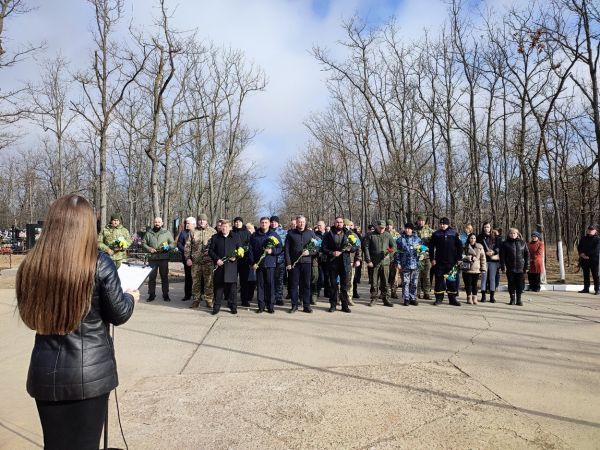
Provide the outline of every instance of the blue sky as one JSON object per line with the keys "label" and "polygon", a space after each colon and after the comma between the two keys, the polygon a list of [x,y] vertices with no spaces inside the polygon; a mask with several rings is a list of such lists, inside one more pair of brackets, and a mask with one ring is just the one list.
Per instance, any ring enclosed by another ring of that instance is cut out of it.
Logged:
{"label": "blue sky", "polygon": [[[260,184],[267,202],[276,197],[276,179],[286,159],[303,147],[309,137],[302,122],[311,112],[324,108],[328,102],[328,95],[323,82],[324,74],[309,52],[313,44],[327,45],[334,53],[338,51],[335,42],[343,37],[339,22],[358,11],[375,23],[396,16],[407,39],[420,36],[423,28],[438,27],[445,18],[445,6],[440,0],[321,0],[221,0],[217,1],[195,0],[177,0],[166,4],[178,7],[172,23],[181,30],[198,29],[199,37],[244,50],[247,56],[264,68],[270,81],[266,92],[255,95],[247,102],[246,123],[261,130],[247,156],[257,160],[266,177]],[[48,46],[43,57],[53,57],[59,50],[77,66],[85,63],[90,45],[89,27],[92,19],[91,7],[83,0],[27,0],[28,5],[39,9],[6,24],[6,37],[12,40],[5,45],[28,41],[34,43],[46,39]],[[126,17],[138,25],[151,23],[153,0],[125,0]],[[3,86],[15,79],[35,79],[38,71],[31,60],[3,73]],[[125,33],[127,20],[121,24],[121,31]]]}

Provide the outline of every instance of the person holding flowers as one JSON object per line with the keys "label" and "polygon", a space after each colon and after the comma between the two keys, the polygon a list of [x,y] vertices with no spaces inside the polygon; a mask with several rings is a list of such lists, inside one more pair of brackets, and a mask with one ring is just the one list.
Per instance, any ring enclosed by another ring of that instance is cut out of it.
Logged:
{"label": "person holding flowers", "polygon": [[398,252],[394,254],[398,272],[400,272],[402,279],[402,297],[404,302],[404,306],[414,305],[418,305],[417,297],[417,286],[420,266],[423,267],[422,262],[425,253],[425,249],[420,238],[413,233],[414,226],[412,222],[405,223],[404,232],[396,239]]}
{"label": "person holding flowers", "polygon": [[153,267],[148,279],[148,295],[147,302],[153,301],[156,297],[155,293],[157,273],[160,273],[162,287],[163,301],[170,302],[169,291],[168,268],[169,257],[168,252],[175,244],[174,239],[170,231],[162,228],[163,224],[162,218],[156,217],[154,220],[154,227],[146,232],[142,244],[142,249],[146,252],[150,253],[148,264]]}
{"label": "person holding flowers", "polygon": [[[355,235],[350,232],[344,225],[344,219],[341,217],[336,217],[333,228],[328,232],[324,234],[321,249],[322,253],[327,256],[328,267],[331,286],[329,312],[335,312],[338,295],[338,289],[340,289],[342,311],[348,313],[352,312],[348,306],[348,274],[352,268],[351,254],[356,252],[359,242]],[[337,281],[339,276],[339,284]]]}
{"label": "person holding flowers", "polygon": [[313,231],[306,229],[306,219],[303,215],[296,218],[296,228],[288,231],[284,247],[284,251],[286,267],[290,281],[290,294],[292,306],[288,312],[291,314],[298,310],[299,302],[299,285],[301,285],[303,308],[303,312],[308,313],[314,312],[310,306],[310,285],[312,270],[312,258],[319,250],[320,242]]}
{"label": "person holding flowers", "polygon": [[257,284],[257,292],[258,308],[255,313],[262,313],[266,307],[269,314],[274,314],[275,296],[275,271],[278,255],[281,254],[283,247],[278,235],[270,226],[270,221],[269,217],[262,217],[260,220],[260,227],[251,237],[249,243],[249,252],[248,259],[251,266],[256,270]]}
{"label": "person holding flowers", "polygon": [[391,259],[396,247],[396,243],[390,234],[386,230],[386,221],[382,220],[377,223],[376,231],[366,235],[363,245],[363,252],[364,260],[369,268],[373,268],[373,275],[370,292],[371,301],[368,306],[374,306],[378,298],[378,285],[382,293],[382,298],[384,306],[393,307],[393,303],[390,302],[389,297],[390,293],[388,281],[389,281],[389,271]]}
{"label": "person holding flowers", "polygon": [[214,297],[214,304],[211,314],[216,315],[220,310],[220,308],[224,297],[232,314],[237,314],[237,280],[238,276],[237,267],[237,257],[243,257],[243,251],[241,247],[241,243],[237,234],[231,232],[231,222],[228,220],[223,220],[221,226],[221,231],[212,238],[209,248],[209,256],[216,266],[213,275]]}
{"label": "person holding flowers", "polygon": [[121,225],[121,215],[117,213],[111,215],[111,222],[103,228],[100,232],[97,239],[98,249],[108,254],[115,264],[118,270],[123,260],[127,258],[126,249],[132,245],[131,237],[128,230]]}
{"label": "person holding flowers", "polygon": [[455,265],[459,266],[462,262],[462,254],[463,246],[460,237],[456,231],[449,228],[450,223],[448,217],[442,217],[440,220],[439,229],[434,232],[429,243],[429,251],[432,267],[435,277],[435,283],[434,292],[436,299],[433,305],[438,305],[443,302],[444,292],[447,292],[450,305],[457,306],[462,305],[456,299],[457,292],[456,287],[456,278],[452,277],[445,277],[448,273],[452,273]]}
{"label": "person holding flowers", "polygon": [[474,233],[470,233],[463,248],[463,268],[462,272],[467,298],[467,303],[477,305],[478,282],[479,282],[480,274],[487,272],[487,265],[485,252],[483,246],[475,241],[478,239]]}

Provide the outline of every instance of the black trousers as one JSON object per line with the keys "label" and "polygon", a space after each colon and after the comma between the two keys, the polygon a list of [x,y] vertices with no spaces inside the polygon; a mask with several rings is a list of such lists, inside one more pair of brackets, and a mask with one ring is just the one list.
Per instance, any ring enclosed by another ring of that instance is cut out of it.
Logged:
{"label": "black trousers", "polygon": [[237,266],[239,278],[240,288],[240,299],[242,303],[249,302],[252,297],[250,292],[249,281],[248,281],[250,270],[250,266],[244,261],[240,261]]}
{"label": "black trousers", "polygon": [[465,285],[466,295],[469,296],[478,296],[478,285],[480,273],[471,273],[463,272],[463,280]]}
{"label": "black trousers", "polygon": [[351,269],[355,271],[353,285],[354,291],[356,291],[357,285],[358,283],[359,285],[361,281],[362,267],[362,261],[361,264],[359,267],[353,267],[355,268]]}
{"label": "black trousers", "polygon": [[308,308],[310,307],[310,283],[312,271],[312,267],[311,263],[299,263],[288,272],[289,286],[292,307],[293,306],[299,307],[299,289],[302,299],[303,307]]}
{"label": "black trousers", "polygon": [[193,284],[191,270],[191,266],[187,266],[185,259],[183,262],[184,272],[184,297],[187,298],[191,298],[192,296],[192,286]]}
{"label": "black trousers", "polygon": [[[329,277],[331,286],[332,286],[329,299],[330,305],[331,307],[335,308],[337,304],[338,292],[339,287],[341,287],[340,295],[341,299],[342,308],[348,308],[347,284],[348,274],[343,263],[342,257],[341,256],[333,260],[333,261],[329,266]],[[338,275],[340,279],[338,285],[337,279]]]}
{"label": "black trousers", "polygon": [[43,431],[44,443],[44,450],[98,450],[107,408],[109,393],[97,397],[83,400],[69,401],[45,401],[35,399]]}
{"label": "black trousers", "polygon": [[508,282],[508,287],[509,293],[511,297],[516,294],[517,299],[520,300],[524,287],[524,273],[511,273],[507,272],[506,274]]}
{"label": "black trousers", "polygon": [[582,269],[583,273],[584,281],[584,289],[589,289],[590,285],[590,270],[594,283],[594,290],[598,292],[599,286],[599,261],[591,259],[580,259],[580,265]]}
{"label": "black trousers", "polygon": [[528,279],[531,291],[538,291],[540,290],[541,282],[540,283],[541,278],[541,274],[537,273],[528,273]]}
{"label": "black trousers", "polygon": [[[448,298],[451,303],[456,301],[456,296],[457,292],[456,287],[456,283],[446,279],[444,275],[448,273],[454,267],[454,263],[438,263],[432,267],[432,271],[435,277],[435,281],[434,292],[437,300],[443,301],[444,292],[448,292]],[[457,275],[457,280],[460,275],[460,271]]]}
{"label": "black trousers", "polygon": [[258,268],[256,271],[256,277],[258,308],[263,310],[266,307],[273,310],[275,302],[275,267],[269,267],[267,268]]}
{"label": "black trousers", "polygon": [[226,301],[229,308],[233,310],[237,310],[237,283],[214,283],[214,292],[215,298],[213,306],[213,311],[219,311],[224,297]]}
{"label": "black trousers", "polygon": [[148,282],[148,295],[155,295],[156,287],[156,282],[157,274],[160,273],[162,291],[163,297],[167,296],[169,292],[168,269],[168,260],[154,260],[156,261],[149,260],[148,265],[153,267],[153,268],[149,275]]}

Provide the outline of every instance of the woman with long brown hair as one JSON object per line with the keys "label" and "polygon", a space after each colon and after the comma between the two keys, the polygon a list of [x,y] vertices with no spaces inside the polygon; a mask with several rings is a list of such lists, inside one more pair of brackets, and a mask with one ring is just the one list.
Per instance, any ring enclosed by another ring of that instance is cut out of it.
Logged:
{"label": "woman with long brown hair", "polygon": [[130,290],[123,294],[115,265],[107,254],[98,250],[94,213],[88,201],[80,196],[72,194],[57,199],[51,206],[39,240],[19,267],[16,282],[17,303],[21,319],[30,328],[37,331],[27,378],[27,391],[35,399],[43,430],[45,449],[98,449],[109,394],[118,384],[113,344],[108,331],[108,324],[120,325],[129,319],[139,298],[139,292]]}

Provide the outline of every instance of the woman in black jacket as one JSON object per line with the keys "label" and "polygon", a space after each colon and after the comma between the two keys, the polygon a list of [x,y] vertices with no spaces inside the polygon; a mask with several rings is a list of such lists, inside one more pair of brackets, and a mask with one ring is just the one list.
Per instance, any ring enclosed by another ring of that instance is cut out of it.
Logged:
{"label": "woman in black jacket", "polygon": [[500,248],[500,260],[501,270],[506,273],[508,281],[508,288],[510,296],[510,305],[515,305],[522,306],[521,298],[524,287],[524,274],[529,270],[530,262],[530,254],[526,242],[519,237],[519,231],[515,228],[511,228],[508,233],[508,237],[502,244]]}
{"label": "woman in black jacket", "polygon": [[36,333],[27,379],[27,391],[36,401],[44,436],[44,449],[98,449],[109,394],[118,384],[113,344],[108,331],[109,324],[120,325],[129,319],[139,298],[139,292],[130,290],[123,294],[115,265],[108,255],[98,251],[94,212],[85,198],[77,195],[67,195],[55,201],[51,206],[38,242],[20,266],[17,274],[16,287],[18,309],[23,322]]}
{"label": "woman in black jacket", "polygon": [[477,238],[477,243],[481,244],[484,250],[486,258],[487,271],[482,274],[481,287],[481,302],[486,302],[486,292],[488,281],[490,286],[489,290],[490,294],[490,302],[495,303],[496,274],[499,264],[499,251],[502,243],[502,239],[492,227],[490,222],[486,222],[483,226],[481,232]]}

